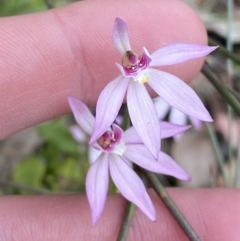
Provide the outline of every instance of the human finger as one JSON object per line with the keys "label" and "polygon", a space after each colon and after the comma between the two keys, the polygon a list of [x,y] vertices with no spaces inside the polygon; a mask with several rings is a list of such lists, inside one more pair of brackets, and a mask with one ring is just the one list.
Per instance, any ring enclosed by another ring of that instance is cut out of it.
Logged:
{"label": "human finger", "polygon": [[[91,106],[95,105],[98,95],[105,85],[119,74],[119,70],[115,67],[115,62],[120,62],[121,58],[113,46],[111,36],[115,17],[120,17],[128,23],[132,47],[140,51],[144,45],[151,52],[165,44],[175,42],[206,43],[206,33],[203,25],[194,11],[181,1],[151,0],[147,1],[143,0],[134,1],[126,0],[97,0],[80,2],[61,8],[39,13],[5,18],[0,19],[0,84],[1,88],[0,103],[0,138],[4,138],[15,132],[32,125],[59,116],[68,112],[69,108],[67,101],[67,96],[72,95],[79,98],[87,104]],[[165,68],[168,71],[187,81],[191,80],[201,67],[202,60],[195,60]]]}
{"label": "human finger", "polygon": [[[108,197],[103,214],[96,226],[92,227],[91,222],[91,217],[89,205],[85,196],[64,196],[6,196],[0,198],[0,234],[1,240],[35,241],[42,240],[60,241],[65,240],[111,241],[116,239],[120,226],[126,203],[120,195],[112,195]],[[239,202],[240,194],[238,190],[222,189],[169,189],[169,193],[189,222],[203,241],[214,240],[223,241],[228,240],[235,241],[239,241],[239,233],[235,230],[240,224],[240,211]],[[134,240],[142,240],[146,241],[150,240],[181,241],[188,240],[181,229],[157,196],[153,192],[149,192],[157,212],[157,222],[150,221],[138,208],[136,210],[129,233],[129,241]]]}

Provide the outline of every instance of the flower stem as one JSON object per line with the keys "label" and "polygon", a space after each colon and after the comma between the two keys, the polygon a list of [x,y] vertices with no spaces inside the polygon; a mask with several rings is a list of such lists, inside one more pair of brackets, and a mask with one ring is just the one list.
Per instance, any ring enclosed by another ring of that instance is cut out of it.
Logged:
{"label": "flower stem", "polygon": [[123,241],[127,240],[128,235],[131,225],[132,220],[134,216],[135,209],[135,205],[129,201],[128,200],[124,215],[117,239],[117,241]]}
{"label": "flower stem", "polygon": [[125,106],[124,118],[123,119],[122,128],[123,130],[127,130],[130,126],[130,118],[127,107]]}
{"label": "flower stem", "polygon": [[207,79],[209,80],[219,93],[226,101],[235,111],[238,116],[240,116],[240,103],[238,95],[232,91],[226,86],[220,82],[212,71],[209,65],[208,65],[206,61],[202,69],[202,72]]}
{"label": "flower stem", "polygon": [[226,173],[224,169],[224,159],[222,151],[216,135],[216,134],[213,129],[212,124],[210,124],[206,122],[207,123],[205,123],[211,140],[214,150],[216,154],[219,166],[222,173],[225,186],[229,186],[229,185]]}
{"label": "flower stem", "polygon": [[181,212],[176,205],[169,195],[166,190],[157,177],[156,174],[150,172],[143,169],[139,169],[152,186],[157,194],[161,199],[169,211],[175,219],[186,235],[189,239],[191,241],[200,241],[200,239],[189,223]]}
{"label": "flower stem", "polygon": [[48,9],[50,9],[54,8],[54,6],[51,0],[44,0],[45,3]]}

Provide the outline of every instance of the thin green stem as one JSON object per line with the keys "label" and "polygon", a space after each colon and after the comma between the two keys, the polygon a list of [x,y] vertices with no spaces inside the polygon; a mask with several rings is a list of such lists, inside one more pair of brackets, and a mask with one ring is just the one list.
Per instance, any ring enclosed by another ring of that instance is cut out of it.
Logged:
{"label": "thin green stem", "polygon": [[209,36],[209,40],[208,40],[210,45],[217,46],[219,46],[219,48],[217,49],[221,54],[225,56],[225,57],[230,59],[236,63],[240,64],[240,56],[233,53],[229,51],[224,47],[217,42],[211,38]]}
{"label": "thin green stem", "polygon": [[122,129],[125,130],[129,128],[130,126],[130,119],[127,107],[125,105],[126,108],[124,112],[123,122],[122,125]]}
{"label": "thin green stem", "polygon": [[229,88],[228,88],[220,82],[212,71],[209,65],[205,62],[205,63],[202,69],[202,72],[204,75],[212,84],[223,98],[234,110],[239,117],[240,115],[240,103],[238,99],[233,95],[231,91],[229,91]]}
{"label": "thin green stem", "polygon": [[48,9],[53,9],[54,7],[54,6],[51,0],[44,0],[45,3]]}
{"label": "thin green stem", "polygon": [[211,140],[214,150],[215,151],[219,166],[221,170],[223,177],[224,182],[226,186],[228,186],[228,182],[225,170],[224,169],[224,158],[216,135],[214,130],[213,129],[212,124],[210,124],[206,122],[207,123],[205,123]]}
{"label": "thin green stem", "polygon": [[128,235],[131,225],[132,220],[134,216],[135,210],[135,205],[132,203],[128,201],[127,204],[125,211],[125,212],[119,232],[117,239],[117,241],[123,241],[127,240]]}
{"label": "thin green stem", "polygon": [[143,169],[139,169],[152,186],[157,194],[161,199],[169,211],[175,219],[186,235],[189,239],[191,241],[200,241],[199,237],[186,219],[169,195],[164,187],[158,179],[156,175],[156,174],[150,172]]}

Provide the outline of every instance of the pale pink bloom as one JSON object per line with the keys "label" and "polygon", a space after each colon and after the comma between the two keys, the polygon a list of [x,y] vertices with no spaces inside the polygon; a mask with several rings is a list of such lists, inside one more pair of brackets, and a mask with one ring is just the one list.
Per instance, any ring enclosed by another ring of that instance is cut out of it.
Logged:
{"label": "pale pink bloom", "polygon": [[184,113],[204,121],[212,121],[211,117],[199,98],[191,88],[179,78],[169,73],[152,68],[153,67],[171,65],[184,62],[201,57],[205,56],[217,48],[198,44],[182,43],[174,43],[163,46],[150,55],[146,48],[143,48],[142,54],[136,51],[131,49],[128,34],[128,28],[125,22],[118,18],[115,21],[113,33],[113,42],[117,50],[122,56],[122,65],[116,64],[122,74],[107,85],[101,93],[98,99],[96,110],[96,119],[93,133],[90,142],[96,141],[107,129],[114,121],[122,104],[125,94],[127,95],[127,104],[131,121],[138,134],[156,159],[160,148],[160,129],[156,112],[152,101],[146,89],[144,84],[147,84],[170,105],[176,108]]}
{"label": "pale pink bloom", "polygon": [[[134,171],[131,166],[131,162],[141,167],[154,172],[173,176],[183,180],[190,180],[189,176],[177,163],[173,161],[171,157],[160,151],[156,161],[147,148],[143,144],[141,139],[133,127],[124,132],[115,124],[114,124],[94,142],[90,145],[94,148],[101,152],[100,156],[92,164],[87,175],[86,182],[86,191],[91,210],[93,224],[95,224],[100,217],[103,210],[107,195],[109,180],[109,171],[113,181],[118,189],[124,197],[135,204],[152,220],[156,219],[155,209],[142,181]],[[84,103],[79,100],[69,96],[68,100],[75,118],[80,127],[85,131],[88,136],[92,135],[94,124],[94,117]],[[158,126],[161,125],[161,137],[164,138],[172,136],[188,129],[188,126],[180,126],[164,122],[158,122]]]}
{"label": "pale pink bloom", "polygon": [[[170,110],[169,118],[169,122],[172,123],[180,125],[186,125],[188,120],[189,119],[191,123],[194,127],[195,129],[200,130],[202,127],[202,121],[195,118],[191,116],[189,116],[180,111],[175,108],[172,107],[160,97],[158,97],[153,100],[157,113],[159,120],[163,120],[167,115]],[[177,134],[179,135],[175,135],[174,138],[175,140],[179,140],[182,134]]]}

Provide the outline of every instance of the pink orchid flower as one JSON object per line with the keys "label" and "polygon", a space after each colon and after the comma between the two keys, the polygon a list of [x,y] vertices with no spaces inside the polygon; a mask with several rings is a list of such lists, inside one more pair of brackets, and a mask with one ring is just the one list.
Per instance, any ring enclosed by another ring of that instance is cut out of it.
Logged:
{"label": "pink orchid flower", "polygon": [[128,28],[125,22],[117,17],[113,31],[113,42],[117,50],[122,56],[122,65],[117,64],[122,74],[107,85],[101,93],[98,99],[96,110],[96,118],[94,130],[90,142],[96,141],[107,129],[115,119],[122,104],[125,94],[127,95],[127,104],[131,121],[138,134],[156,159],[160,148],[160,128],[155,108],[151,99],[146,89],[144,84],[148,84],[151,88],[169,104],[186,114],[201,120],[211,122],[212,118],[194,91],[185,83],[177,77],[169,73],[152,68],[153,67],[171,65],[185,62],[189,60],[205,56],[217,48],[198,44],[182,43],[175,43],[166,45],[160,48],[150,55],[146,48],[143,48],[143,53],[141,54],[131,48],[128,35]]}
{"label": "pink orchid flower", "polygon": [[[115,124],[113,124],[111,128],[109,128],[94,142],[90,145],[101,152],[100,156],[92,164],[88,172],[86,180],[86,191],[91,210],[93,225],[97,222],[103,210],[107,195],[109,180],[109,171],[113,181],[118,189],[124,197],[135,204],[152,220],[156,220],[156,215],[154,207],[142,181],[134,171],[131,164],[134,163],[141,167],[154,172],[171,175],[182,180],[190,180],[189,176],[171,157],[160,151],[157,160],[157,162],[143,143],[133,126],[123,133],[122,129]],[[76,98],[69,97],[68,100],[75,118],[80,127],[85,131],[88,136],[92,135],[94,124],[94,117],[85,104]],[[161,137],[164,138],[172,136],[181,132],[189,128],[188,126],[179,126],[164,122],[159,122],[162,128]]]}

